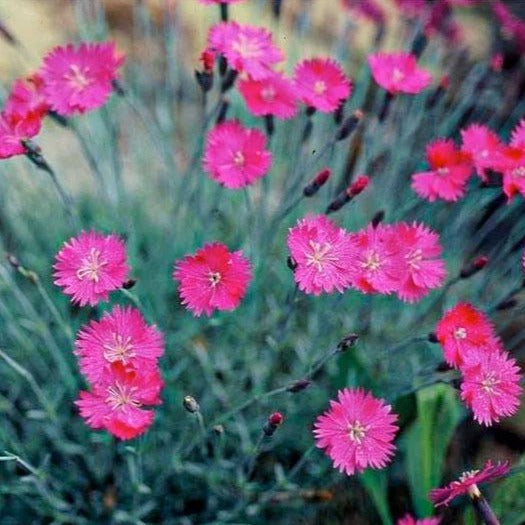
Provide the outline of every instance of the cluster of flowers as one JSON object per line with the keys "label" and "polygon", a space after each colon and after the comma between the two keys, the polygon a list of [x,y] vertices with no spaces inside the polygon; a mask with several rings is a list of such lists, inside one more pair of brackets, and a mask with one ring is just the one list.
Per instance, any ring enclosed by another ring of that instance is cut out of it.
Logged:
{"label": "cluster of flowers", "polygon": [[438,139],[428,145],[426,155],[430,170],[412,175],[412,187],[417,194],[431,202],[440,199],[447,201],[455,201],[464,196],[469,178],[474,171],[484,182],[488,182],[490,173],[501,175],[503,188],[509,203],[517,192],[525,197],[525,118],[513,129],[509,145],[503,143],[497,135],[485,125],[472,124],[461,131],[462,143],[459,150],[451,139]]}
{"label": "cluster of flowers", "polygon": [[[79,357],[80,368],[90,386],[90,391],[82,391],[76,403],[82,416],[93,429],[104,429],[121,439],[131,439],[143,433],[153,422],[154,412],[143,407],[161,404],[160,394],[163,384],[157,362],[164,350],[163,336],[156,327],[147,325],[139,310],[129,307],[121,307],[117,305],[98,321],[92,321],[80,330],[75,345],[75,354]],[[72,296],[72,301],[81,306],[89,305],[93,306],[109,299],[109,293],[122,287],[128,279],[129,269],[124,242],[115,235],[105,235],[92,231],[82,233],[66,242],[57,255],[54,267],[55,284],[62,287],[65,293]]]}
{"label": "cluster of flowers", "polygon": [[403,222],[387,225],[383,224],[371,225],[357,232],[348,232],[323,215],[303,217],[289,232],[288,245],[295,268],[294,277],[300,289],[306,293],[317,295],[334,291],[343,292],[347,287],[352,287],[364,293],[396,294],[402,301],[415,302],[428,294],[430,290],[441,286],[446,276],[445,262],[440,258],[441,250],[439,235],[420,223],[408,224]]}
{"label": "cluster of flowers", "polygon": [[36,136],[40,131],[43,119],[49,113],[67,116],[78,114],[100,107],[106,102],[113,90],[113,83],[117,78],[117,73],[124,60],[123,56],[117,53],[113,42],[104,43],[82,43],[76,47],[72,44],[56,47],[44,57],[42,65],[38,71],[25,78],[16,80],[10,92],[0,115],[0,158],[6,158],[27,153],[27,141]]}
{"label": "cluster of flowers", "polygon": [[472,411],[476,420],[481,424],[488,426],[504,417],[509,417],[517,412],[522,391],[520,370],[515,361],[505,350],[490,321],[483,313],[466,303],[460,303],[446,312],[436,327],[436,336],[442,346],[445,360],[451,367],[459,369],[462,377],[461,390],[461,398]]}

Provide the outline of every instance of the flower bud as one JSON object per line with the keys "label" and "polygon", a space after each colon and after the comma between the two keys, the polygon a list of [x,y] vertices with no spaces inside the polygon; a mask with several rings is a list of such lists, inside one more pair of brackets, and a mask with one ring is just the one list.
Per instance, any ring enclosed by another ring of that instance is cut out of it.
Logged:
{"label": "flower bud", "polygon": [[297,267],[297,262],[290,256],[288,256],[287,259],[287,265],[290,270],[295,271],[295,270]]}
{"label": "flower bud", "polygon": [[345,120],[337,132],[335,137],[337,141],[345,140],[356,128],[359,123],[364,117],[364,113],[359,109],[354,111],[352,115]]}
{"label": "flower bud", "polygon": [[232,69],[230,69],[225,75],[222,82],[221,87],[221,92],[224,93],[227,91],[232,88],[238,75],[238,72]]}
{"label": "flower bud", "polygon": [[215,58],[215,54],[212,50],[208,49],[204,49],[201,54],[198,61],[202,62],[203,66],[205,72],[210,73],[212,72],[214,66]]}
{"label": "flower bud", "polygon": [[288,386],[286,390],[292,393],[296,393],[301,391],[309,387],[311,383],[312,382],[308,379],[304,378],[302,379],[296,380],[291,383]]}
{"label": "flower bud", "polygon": [[328,168],[324,168],[303,188],[303,195],[306,197],[310,197],[316,194],[319,189],[327,182],[331,175],[331,170]]}
{"label": "flower bud", "polygon": [[21,268],[20,267],[20,263],[18,259],[15,255],[10,253],[6,253],[6,258],[9,264],[15,269]]}
{"label": "flower bud", "polygon": [[190,413],[195,413],[200,411],[200,406],[199,404],[194,397],[188,395],[184,397],[183,401],[183,405],[186,410]]}
{"label": "flower bud", "polygon": [[268,136],[272,136],[275,130],[274,119],[273,115],[269,114],[264,116],[264,120],[265,124],[265,128]]}
{"label": "flower bud", "polygon": [[195,77],[201,89],[205,93],[211,90],[213,86],[213,74],[209,72],[203,71],[205,72],[195,71]]}
{"label": "flower bud", "polygon": [[371,223],[374,228],[375,228],[384,220],[385,216],[385,211],[383,210],[379,210],[372,218]]}
{"label": "flower bud", "polygon": [[128,279],[122,286],[122,288],[128,290],[134,287],[137,281],[136,279],[130,278],[132,279]]}
{"label": "flower bud", "polygon": [[438,343],[438,341],[437,334],[434,332],[430,332],[427,336],[427,340],[431,343]]}
{"label": "flower bud", "polygon": [[284,419],[283,415],[279,412],[274,412],[269,416],[267,421],[263,428],[264,434],[269,437],[273,435],[279,426],[283,423]]}
{"label": "flower bud", "polygon": [[486,266],[489,260],[487,256],[482,255],[478,257],[473,261],[469,264],[465,265],[460,272],[460,278],[465,279],[470,277],[477,273]]}
{"label": "flower bud", "polygon": [[368,186],[370,179],[365,175],[359,175],[355,181],[348,187],[346,191],[351,198],[359,194]]}
{"label": "flower bud", "polygon": [[230,102],[227,98],[223,98],[223,99],[220,106],[219,111],[216,122],[218,124],[223,123],[226,118],[228,110],[230,106]]}
{"label": "flower bud", "polygon": [[358,334],[352,333],[348,333],[343,339],[339,341],[337,347],[339,351],[345,351],[356,344],[359,338]]}

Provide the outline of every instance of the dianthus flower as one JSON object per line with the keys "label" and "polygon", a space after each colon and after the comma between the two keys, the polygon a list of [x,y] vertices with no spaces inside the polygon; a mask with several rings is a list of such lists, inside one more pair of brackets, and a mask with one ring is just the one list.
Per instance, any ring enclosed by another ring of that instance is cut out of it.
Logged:
{"label": "dianthus flower", "polygon": [[250,112],[256,116],[262,116],[271,115],[283,119],[288,119],[293,117],[297,112],[297,99],[292,82],[280,73],[274,73],[260,80],[254,80],[250,78],[245,79],[239,82],[238,88]]}
{"label": "dianthus flower", "polygon": [[303,60],[294,67],[294,83],[299,99],[305,104],[322,112],[331,112],[336,110],[350,95],[352,88],[352,84],[345,74],[342,68],[335,60],[328,58],[315,58]]}
{"label": "dianthus flower", "polygon": [[434,489],[430,492],[429,497],[435,506],[447,505],[454,499],[459,496],[467,494],[471,497],[480,497],[480,492],[477,484],[479,483],[492,481],[506,475],[509,470],[508,462],[499,463],[494,466],[489,459],[482,470],[475,470],[464,472],[460,477],[458,481],[454,481],[445,487]]}
{"label": "dianthus flower", "polygon": [[121,366],[116,366],[107,382],[93,384],[91,391],[81,391],[79,399],[74,403],[79,407],[80,413],[90,427],[94,429],[105,429],[120,439],[125,440],[134,438],[144,433],[153,422],[155,412],[142,407],[161,404],[159,395],[163,385],[163,381],[157,369],[138,371],[130,371]]}
{"label": "dianthus flower", "polygon": [[28,117],[42,118],[46,115],[50,108],[43,91],[44,83],[40,73],[35,73],[25,78],[16,80],[5,103],[4,112],[10,115],[15,115],[19,118],[24,119]]}
{"label": "dianthus flower", "polygon": [[213,310],[230,311],[236,308],[244,296],[251,277],[251,273],[249,261],[240,251],[230,252],[226,246],[220,243],[207,244],[193,255],[189,255],[176,262],[173,276],[180,284],[179,291],[183,304],[198,317],[203,313],[208,316],[212,314]]}
{"label": "dianthus flower", "polygon": [[35,136],[39,133],[41,126],[41,117],[36,113],[31,113],[21,117],[15,114],[0,113],[0,159],[5,159],[13,156],[25,154],[28,151],[22,142]]}
{"label": "dianthus flower", "polygon": [[438,340],[442,346],[446,362],[451,366],[458,368],[471,361],[478,359],[479,354],[495,352],[501,350],[501,344],[495,332],[492,324],[486,315],[467,303],[458,303],[456,306],[446,312],[438,323],[436,329],[436,333]]}
{"label": "dianthus flower", "polygon": [[487,170],[497,168],[502,159],[502,153],[503,145],[498,136],[491,130],[487,126],[479,124],[472,124],[461,131],[462,143],[462,151],[469,155],[478,175],[485,181],[487,177]]}
{"label": "dianthus flower", "polygon": [[422,519],[416,519],[408,514],[398,520],[396,525],[439,525],[441,520],[437,517],[426,518]]}
{"label": "dianthus flower", "polygon": [[448,201],[456,201],[464,195],[466,187],[472,168],[467,155],[457,150],[452,139],[438,139],[427,145],[426,157],[431,170],[418,173],[412,175],[412,187],[418,195],[432,202],[439,198]]}
{"label": "dianthus flower", "polygon": [[75,354],[79,357],[81,371],[91,383],[107,382],[112,375],[115,365],[123,366],[127,370],[135,370],[141,373],[156,366],[158,358],[163,354],[163,337],[156,327],[147,325],[140,311],[134,308],[115,306],[111,312],[106,312],[100,321],[92,321],[79,332],[75,345]]}
{"label": "dianthus flower", "polygon": [[290,229],[287,242],[290,253],[297,266],[294,271],[294,277],[300,289],[308,294],[318,295],[323,292],[330,293],[336,290],[342,293],[350,284],[351,274],[350,267],[352,260],[352,250],[347,233],[324,215],[308,216],[300,220],[297,225]]}
{"label": "dianthus flower", "polygon": [[432,81],[432,75],[424,69],[418,67],[416,57],[410,53],[404,52],[384,53],[383,52],[368,55],[368,62],[375,82],[392,94],[403,93],[414,94],[418,93],[428,87]]}
{"label": "dianthus flower", "polygon": [[400,255],[405,267],[404,275],[407,277],[400,281],[400,285],[396,292],[400,299],[409,302],[414,302],[427,295],[430,290],[441,286],[446,276],[445,262],[440,258],[442,249],[439,242],[439,235],[422,224],[414,223],[410,225],[402,222],[392,225],[393,233],[399,244]]}
{"label": "dianthus flower", "polygon": [[284,54],[272,41],[272,36],[270,31],[263,27],[239,24],[233,21],[218,23],[211,27],[208,36],[208,46],[224,56],[232,69],[240,73],[244,72],[254,79],[259,80],[272,74],[272,66],[284,60]]}
{"label": "dianthus flower", "polygon": [[374,23],[381,24],[385,22],[385,15],[381,7],[377,4],[376,0],[342,0],[343,7],[350,11],[355,12]]}
{"label": "dianthus flower", "polygon": [[353,250],[353,262],[351,267],[352,277],[352,286],[365,293],[378,293],[387,294],[398,290],[405,277],[405,268],[399,252],[399,245],[390,225],[380,224],[375,227],[371,225],[356,233],[350,234],[350,240]]}
{"label": "dianthus flower", "polygon": [[522,389],[520,385],[521,377],[520,370],[514,359],[508,357],[507,352],[495,351],[480,353],[475,361],[464,364],[461,368],[463,381],[461,385],[461,398],[473,412],[475,421],[490,427],[494,422],[498,423],[501,417],[509,417],[515,414],[519,408]]}
{"label": "dianthus flower", "polygon": [[203,168],[211,178],[230,189],[237,189],[253,183],[268,173],[271,164],[272,156],[271,152],[266,149],[266,137],[263,132],[255,128],[245,128],[237,120],[227,120],[215,126],[208,134],[206,141],[203,160]]}
{"label": "dianthus flower", "polygon": [[73,296],[71,301],[82,306],[89,305],[94,306],[100,301],[106,301],[111,291],[121,288],[128,278],[129,268],[126,258],[126,251],[124,243],[117,235],[111,234],[107,236],[94,231],[82,232],[77,237],[69,239],[63,246],[56,256],[56,261],[54,265],[54,284],[63,288],[64,294]]}
{"label": "dianthus flower", "polygon": [[117,79],[117,71],[124,61],[124,57],[116,52],[114,42],[96,43],[83,43],[77,46],[70,44],[56,47],[44,57],[41,73],[44,84],[44,93],[51,109],[64,116],[73,115],[98,108],[104,104],[110,96],[113,90],[112,82]]}
{"label": "dianthus flower", "polygon": [[498,20],[501,26],[502,33],[515,41],[519,49],[523,53],[525,50],[525,22],[513,14],[505,3],[499,0],[491,2],[491,7],[495,16]]}
{"label": "dianthus flower", "polygon": [[503,148],[502,159],[499,165],[499,168],[503,175],[503,190],[509,203],[518,192],[525,197],[525,149],[522,145],[518,147],[511,146]]}
{"label": "dianthus flower", "polygon": [[381,399],[374,398],[371,393],[367,393],[362,389],[344,389],[338,392],[338,401],[331,400],[329,410],[318,417],[315,423],[314,433],[317,447],[325,449],[326,454],[333,460],[333,466],[348,475],[363,471],[368,467],[376,469],[384,468],[391,460],[395,449],[393,441],[398,428],[396,424],[397,416],[391,412],[391,406],[387,404]]}

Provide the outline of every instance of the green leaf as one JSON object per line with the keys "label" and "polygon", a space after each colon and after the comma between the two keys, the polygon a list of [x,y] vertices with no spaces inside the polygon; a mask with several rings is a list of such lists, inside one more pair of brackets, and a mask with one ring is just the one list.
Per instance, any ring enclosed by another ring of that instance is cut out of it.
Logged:
{"label": "green leaf", "polygon": [[525,523],[525,455],[518,464],[522,467],[518,473],[512,474],[500,483],[497,490],[491,500],[491,505],[496,515],[504,525],[520,525]]}
{"label": "green leaf", "polygon": [[387,486],[387,473],[383,470],[380,471],[376,470],[368,469],[359,476],[360,481],[372,500],[381,519],[382,525],[392,525],[393,521],[388,505]]}
{"label": "green leaf", "polygon": [[428,498],[429,491],[440,484],[442,475],[443,465],[447,449],[455,429],[461,418],[462,411],[454,391],[448,385],[438,384],[421,390],[416,393],[417,418],[406,433],[404,443],[406,466],[413,505],[418,516],[422,517],[431,515],[434,511],[433,506]]}

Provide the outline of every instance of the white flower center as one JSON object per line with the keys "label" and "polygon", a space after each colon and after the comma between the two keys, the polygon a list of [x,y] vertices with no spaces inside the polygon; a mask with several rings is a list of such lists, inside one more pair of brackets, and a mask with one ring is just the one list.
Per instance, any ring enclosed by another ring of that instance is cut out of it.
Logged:
{"label": "white flower center", "polygon": [[358,419],[353,423],[348,425],[348,436],[350,440],[360,445],[366,434],[368,430],[368,426],[364,426]]}
{"label": "white flower center", "polygon": [[221,274],[218,272],[214,272],[210,271],[209,274],[209,280],[213,288],[217,286],[220,283],[221,279]]}
{"label": "white flower center", "polygon": [[381,259],[378,253],[374,250],[370,250],[367,254],[365,261],[361,263],[361,266],[371,271],[376,271],[381,267],[382,263]]}
{"label": "white flower center", "polygon": [[449,168],[445,167],[440,167],[442,168],[438,168],[436,171],[438,175],[444,176],[449,174]]}
{"label": "white flower center", "polygon": [[273,101],[275,97],[276,93],[275,89],[270,86],[263,89],[262,88],[261,95],[263,100],[267,102]]}
{"label": "white flower center", "polygon": [[422,250],[418,248],[418,249],[410,251],[405,257],[406,260],[408,265],[415,269],[419,269],[420,267],[420,263],[423,259],[423,254]]}
{"label": "white flower center", "polygon": [[117,410],[127,406],[132,406],[137,408],[141,406],[140,402],[133,397],[138,388],[132,387],[128,389],[124,386],[115,381],[115,384],[107,388],[107,395],[105,402],[109,404],[112,410]]}
{"label": "white flower center", "polygon": [[392,78],[394,82],[399,82],[403,80],[405,76],[405,75],[400,69],[396,68],[395,67],[392,73]]}
{"label": "white flower center", "polygon": [[242,57],[247,59],[251,58],[255,58],[259,56],[261,52],[260,46],[258,41],[253,39],[248,38],[245,34],[240,34],[235,42],[233,42],[232,47],[233,50],[238,52]]}
{"label": "white flower center", "polygon": [[245,158],[242,152],[241,151],[237,151],[234,156],[233,159],[234,163],[237,167],[241,167],[244,166],[245,162]]}
{"label": "white flower center", "polygon": [[330,252],[333,246],[329,243],[319,243],[310,239],[309,244],[313,251],[306,256],[307,260],[306,265],[309,266],[315,266],[320,273],[323,269],[323,264],[329,262],[335,262],[339,259],[332,254]]}
{"label": "white flower center", "polygon": [[512,171],[512,176],[520,178],[521,177],[525,176],[525,168],[524,166],[520,166]]}
{"label": "white flower center", "polygon": [[313,88],[316,95],[323,95],[327,89],[326,83],[324,81],[320,80],[319,80],[317,81],[316,81]]}
{"label": "white flower center", "polygon": [[104,349],[104,358],[111,363],[117,361],[121,361],[125,364],[127,364],[128,360],[135,356],[134,348],[129,335],[124,339],[122,335],[115,333],[112,334],[113,340],[111,343],[107,343],[103,345]]}
{"label": "white flower center", "polygon": [[81,267],[77,270],[76,275],[79,280],[83,280],[85,278],[94,282],[99,282],[99,272],[101,268],[107,265],[107,261],[101,259],[101,255],[100,251],[92,247],[88,256],[84,259],[83,259]]}
{"label": "white flower center", "polygon": [[488,372],[484,377],[484,378],[481,382],[482,387],[484,391],[490,394],[494,392],[494,387],[498,385],[500,382],[496,377],[494,373],[490,372]]}
{"label": "white flower center", "polygon": [[454,337],[459,340],[460,339],[465,339],[467,336],[467,330],[463,327],[459,327],[454,330]]}
{"label": "white flower center", "polygon": [[71,64],[69,67],[69,72],[65,74],[65,78],[77,92],[90,85],[92,81],[87,75],[90,69],[86,68],[81,68],[75,64]]}

